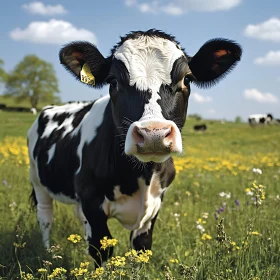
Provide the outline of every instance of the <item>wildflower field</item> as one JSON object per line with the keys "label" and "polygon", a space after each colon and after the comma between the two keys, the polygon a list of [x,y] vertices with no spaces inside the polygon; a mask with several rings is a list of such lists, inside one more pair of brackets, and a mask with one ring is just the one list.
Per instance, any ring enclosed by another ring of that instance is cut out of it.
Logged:
{"label": "wildflower field", "polygon": [[108,222],[114,239],[103,238],[100,244],[100,250],[109,246],[115,246],[114,255],[105,266],[95,269],[92,260],[86,253],[86,245],[83,239],[82,228],[74,214],[73,207],[55,202],[54,217],[51,238],[52,247],[47,252],[43,247],[35,211],[31,210],[28,200],[31,189],[28,176],[29,169],[25,135],[35,118],[32,114],[2,112],[0,118],[0,279],[161,279],[248,279],[252,280],[267,279],[280,279],[280,126],[250,127],[246,124],[225,123],[205,121],[208,127],[206,133],[195,133],[192,128],[196,121],[187,120],[183,133],[185,154],[174,159],[177,171],[177,177],[165,195],[164,202],[155,226],[152,251],[136,252],[129,249],[129,232],[123,228],[114,219]]}

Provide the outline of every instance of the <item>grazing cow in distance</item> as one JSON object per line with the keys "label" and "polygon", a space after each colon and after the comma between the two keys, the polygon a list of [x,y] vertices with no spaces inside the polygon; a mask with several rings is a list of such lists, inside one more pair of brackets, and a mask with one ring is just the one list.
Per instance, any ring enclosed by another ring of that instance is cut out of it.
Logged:
{"label": "grazing cow in distance", "polygon": [[31,108],[30,110],[34,116],[35,115],[37,114],[37,109],[35,108]]}
{"label": "grazing cow in distance", "polygon": [[270,114],[253,114],[248,117],[248,121],[251,126],[254,126],[260,124],[270,124],[272,122],[273,118],[274,117]]}
{"label": "grazing cow in distance", "polygon": [[193,127],[195,131],[206,131],[207,129],[207,128],[206,124],[202,124],[200,125],[196,125]]}
{"label": "grazing cow in distance", "polygon": [[37,204],[37,214],[45,246],[49,247],[49,237],[53,213],[52,203],[54,199],[67,203],[75,203],[78,216],[84,225],[90,253],[99,265],[112,255],[112,248],[99,251],[100,241],[104,236],[111,238],[106,219],[114,217],[127,229],[131,231],[130,238],[131,246],[137,250],[150,249],[152,245],[152,234],[156,219],[166,190],[175,177],[175,170],[171,156],[182,153],[183,149],[181,131],[185,123],[191,82],[203,88],[212,86],[225,76],[237,63],[241,57],[241,47],[236,43],[227,39],[214,39],[205,43],[193,57],[189,56],[174,38],[161,31],[153,30],[132,32],[123,38],[112,50],[111,54],[106,59],[93,44],[85,42],[73,42],[63,47],[60,52],[60,62],[75,77],[92,87],[100,88],[109,83],[109,94],[93,102],[68,104],[61,106],[46,106],[28,132],[28,141],[30,161],[30,176],[33,187],[32,197]]}

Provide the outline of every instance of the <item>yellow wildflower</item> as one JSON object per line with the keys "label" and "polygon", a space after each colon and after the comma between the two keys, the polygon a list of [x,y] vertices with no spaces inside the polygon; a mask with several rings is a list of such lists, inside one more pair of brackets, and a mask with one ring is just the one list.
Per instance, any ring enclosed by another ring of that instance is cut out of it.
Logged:
{"label": "yellow wildflower", "polygon": [[149,262],[149,258],[152,254],[152,251],[151,250],[147,250],[143,251],[141,250],[139,253],[139,254],[136,259],[136,262],[143,263],[147,263]]}
{"label": "yellow wildflower", "polygon": [[110,268],[112,266],[118,267],[122,267],[125,266],[126,262],[126,258],[125,257],[117,256],[116,257],[112,257],[108,263],[107,262],[106,267]]}
{"label": "yellow wildflower", "polygon": [[13,245],[17,248],[24,248],[26,244],[26,242],[22,243],[18,243],[14,242]]}
{"label": "yellow wildflower", "polygon": [[98,267],[100,268],[96,268],[95,272],[93,272],[91,273],[91,277],[95,279],[96,278],[100,277],[100,276],[104,275],[105,271],[103,267]]}
{"label": "yellow wildflower", "polygon": [[82,239],[82,237],[80,235],[76,234],[72,234],[66,239],[68,240],[75,244],[81,241]]}
{"label": "yellow wildflower", "polygon": [[258,231],[254,231],[249,233],[252,235],[257,235],[261,236],[261,235]]}
{"label": "yellow wildflower", "polygon": [[42,274],[47,273],[47,269],[43,268],[39,268],[38,271],[41,275]]}
{"label": "yellow wildflower", "polygon": [[76,268],[70,271],[72,272],[69,272],[75,276],[75,277],[84,276],[88,271],[89,262],[85,262],[84,264],[82,261],[79,268]]}
{"label": "yellow wildflower", "polygon": [[204,232],[201,238],[203,240],[210,240],[213,238],[211,236],[205,233]]}
{"label": "yellow wildflower", "polygon": [[171,258],[169,261],[172,263],[179,263],[178,259]]}
{"label": "yellow wildflower", "polygon": [[48,276],[48,279],[55,279],[55,277],[59,277],[60,275],[60,277],[64,275],[66,275],[64,274],[68,271],[67,270],[61,267],[57,268],[55,268],[51,274],[51,275]]}
{"label": "yellow wildflower", "polygon": [[21,275],[21,279],[26,280],[33,280],[34,278],[32,274],[28,273],[27,274],[24,272],[22,272]]}
{"label": "yellow wildflower", "polygon": [[118,240],[116,239],[108,239],[108,237],[106,236],[101,240],[100,241],[101,245],[101,249],[105,250],[105,249],[109,247],[113,247],[117,244]]}

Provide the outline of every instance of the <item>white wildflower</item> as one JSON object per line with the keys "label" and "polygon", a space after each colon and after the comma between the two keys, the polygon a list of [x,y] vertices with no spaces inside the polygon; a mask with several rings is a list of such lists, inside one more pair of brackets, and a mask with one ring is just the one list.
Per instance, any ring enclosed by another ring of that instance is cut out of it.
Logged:
{"label": "white wildflower", "polygon": [[262,174],[262,170],[258,168],[254,168],[253,167],[252,172],[256,174],[260,174],[261,175]]}
{"label": "white wildflower", "polygon": [[231,197],[231,193],[230,192],[228,193],[223,192],[219,193],[220,198],[221,197],[224,197],[228,199]]}
{"label": "white wildflower", "polygon": [[203,226],[201,224],[197,224],[196,228],[200,230],[202,232],[206,231],[205,230]]}

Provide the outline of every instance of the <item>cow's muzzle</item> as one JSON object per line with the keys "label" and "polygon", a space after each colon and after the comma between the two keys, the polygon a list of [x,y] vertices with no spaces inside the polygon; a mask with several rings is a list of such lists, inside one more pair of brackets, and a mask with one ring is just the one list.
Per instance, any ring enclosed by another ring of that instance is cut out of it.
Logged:
{"label": "cow's muzzle", "polygon": [[145,120],[132,123],[128,131],[126,136],[125,147],[125,153],[128,155],[132,155],[139,159],[140,161],[145,162],[164,162],[170,157],[172,153],[182,153],[182,141],[180,132],[178,128],[174,122],[166,120]]}

